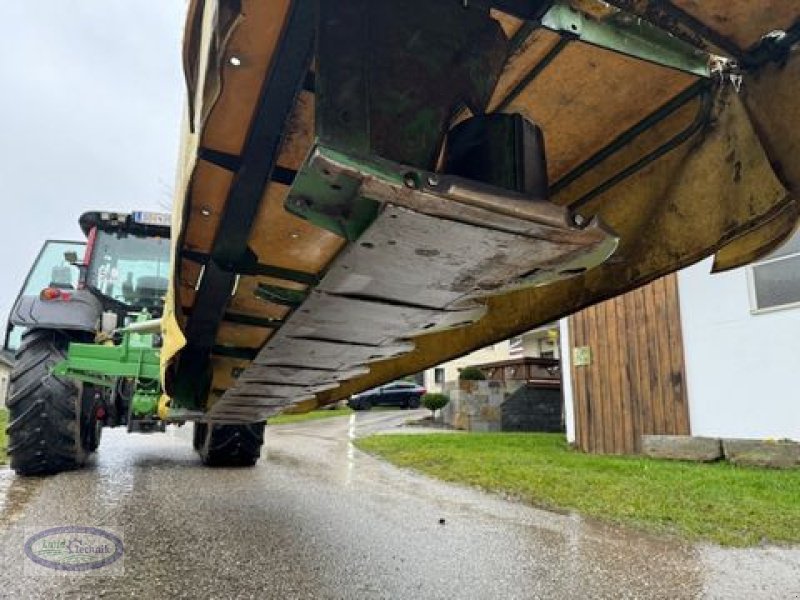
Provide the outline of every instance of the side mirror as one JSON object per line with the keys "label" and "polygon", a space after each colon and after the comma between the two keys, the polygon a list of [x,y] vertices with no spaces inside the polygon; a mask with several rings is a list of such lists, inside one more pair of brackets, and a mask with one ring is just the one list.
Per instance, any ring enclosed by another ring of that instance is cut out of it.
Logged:
{"label": "side mirror", "polygon": [[68,251],[64,253],[64,257],[67,263],[74,266],[78,264],[78,257],[76,251]]}

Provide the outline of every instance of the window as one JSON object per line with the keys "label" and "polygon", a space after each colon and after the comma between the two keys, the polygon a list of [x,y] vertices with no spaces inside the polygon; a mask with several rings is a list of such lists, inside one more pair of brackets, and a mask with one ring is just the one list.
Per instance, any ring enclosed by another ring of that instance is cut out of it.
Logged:
{"label": "window", "polygon": [[445,369],[438,367],[434,369],[434,382],[437,384],[443,384],[445,379]]}
{"label": "window", "polygon": [[170,252],[170,243],[168,239],[98,231],[87,277],[88,284],[105,295],[126,304],[140,308],[158,308],[163,305],[163,297],[166,293],[168,283]]}
{"label": "window", "polygon": [[800,306],[800,230],[781,247],[763,260],[752,265],[749,269],[749,275],[751,294],[751,304],[754,312],[758,312],[793,306]]}
{"label": "window", "polygon": [[45,287],[58,287],[66,289],[73,289],[77,287],[79,275],[79,270],[69,265],[64,257],[66,252],[75,252],[79,257],[84,253],[85,244],[80,242],[48,241],[43,247],[25,283],[21,295],[38,295]]}
{"label": "window", "polygon": [[[74,289],[78,286],[79,278],[79,270],[68,263],[65,257],[66,252],[75,252],[79,257],[83,255],[86,243],[80,242],[58,241],[51,240],[45,243],[28,275],[19,296],[37,296],[46,287],[57,287],[63,289]],[[24,329],[19,327],[14,327],[8,332],[7,349],[12,350],[18,349]],[[0,340],[1,345],[4,340]]]}
{"label": "window", "polygon": [[416,388],[417,384],[410,382],[394,382],[383,387],[387,389],[407,389]]}

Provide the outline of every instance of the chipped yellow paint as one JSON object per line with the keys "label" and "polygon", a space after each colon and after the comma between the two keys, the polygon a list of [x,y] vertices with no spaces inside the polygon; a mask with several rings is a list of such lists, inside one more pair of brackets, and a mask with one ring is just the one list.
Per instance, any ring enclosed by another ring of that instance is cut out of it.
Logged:
{"label": "chipped yellow paint", "polygon": [[343,239],[329,231],[318,228],[309,222],[287,212],[283,206],[289,187],[272,182],[268,187],[251,232],[250,246],[262,262],[277,266],[313,274],[321,272],[345,244]]}
{"label": "chipped yellow paint", "polygon": [[796,0],[759,0],[755,2],[751,0],[672,0],[673,4],[693,16],[723,37],[728,38],[742,49],[747,49],[755,45],[765,34],[775,30],[786,30],[796,22],[800,8]]}
{"label": "chipped yellow paint", "polygon": [[[573,279],[489,299],[489,314],[473,326],[417,337],[414,352],[372,365],[369,373],[317,398],[323,404],[503,339],[639,285],[718,251],[717,268],[729,268],[761,254],[787,235],[797,218],[798,206],[790,192],[800,189],[800,131],[785,124],[800,121],[800,62],[795,54],[785,67],[765,67],[761,73],[749,74],[741,96],[729,85],[715,87],[713,118],[707,127],[648,167],[601,195],[583,209],[586,216],[598,214],[623,238],[618,252],[609,263]],[[199,40],[186,40],[199,54],[194,112],[200,133],[185,132],[173,222],[175,245],[202,252],[210,249],[231,181],[230,173],[196,159],[198,144],[236,154],[241,148],[290,1],[243,1],[243,12],[215,47],[209,42],[215,24],[206,11]],[[509,105],[543,127],[549,159],[549,174],[553,182],[696,81],[695,77],[574,41]],[[273,183],[267,187],[248,242],[262,263],[319,275],[346,244],[342,239],[286,212],[283,206],[288,187]],[[768,0],[768,8],[742,0],[701,2],[676,0],[676,4],[743,46],[753,45],[769,28],[785,28],[798,19],[800,8],[791,0]],[[700,99],[689,103],[561,191],[552,201],[566,205],[684,130],[700,111]],[[182,307],[192,308],[200,266],[184,259],[170,287],[164,321],[164,362],[173,359],[185,342],[180,328]],[[491,102],[496,107],[557,42],[556,34],[538,30],[510,57]],[[292,114],[278,161],[282,167],[297,169],[310,148],[314,132],[313,97],[304,91]],[[252,317],[283,318],[289,309],[255,298],[255,287],[269,278],[242,277],[229,309]],[[255,347],[267,340],[270,330],[225,324],[220,330],[217,343]],[[213,389],[222,391],[235,383],[234,370],[246,368],[248,360],[213,357]],[[517,31],[521,22],[506,15],[494,14],[509,37]],[[608,8],[590,0],[575,0],[587,14]],[[234,67],[223,59],[235,54],[244,68]],[[303,285],[280,281],[283,286],[303,289]],[[299,408],[314,408],[316,400]]]}

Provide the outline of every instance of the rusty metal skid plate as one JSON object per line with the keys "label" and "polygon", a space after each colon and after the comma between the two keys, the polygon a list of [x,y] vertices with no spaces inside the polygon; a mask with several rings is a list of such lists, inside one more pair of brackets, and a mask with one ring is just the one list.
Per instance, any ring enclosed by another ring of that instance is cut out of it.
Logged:
{"label": "rusty metal skid plate", "polygon": [[[317,145],[297,177],[287,200],[287,209],[322,226],[337,229],[335,222],[350,219],[349,207],[367,201],[378,205],[380,214],[351,247],[334,264],[318,289],[335,294],[361,293],[385,300],[452,310],[475,303],[467,300],[521,286],[540,285],[575,275],[604,262],[615,251],[618,239],[596,219],[578,228],[567,210],[544,200],[467,179],[422,170],[374,157],[367,159],[354,158],[332,149]],[[361,269],[373,271],[372,281],[380,279],[395,290],[387,296],[383,290],[371,292],[342,289],[343,280],[357,279],[353,264],[358,262]],[[418,286],[434,290],[437,297],[422,301],[409,301]]]}
{"label": "rusty metal skid plate", "polygon": [[367,364],[406,354],[414,349],[413,336],[472,324],[485,315],[484,298],[516,287],[542,285],[578,274],[605,261],[616,248],[616,238],[597,221],[582,228],[571,224],[567,211],[555,205],[460,178],[421,171],[383,161],[355,161],[328,149],[317,148],[311,155],[288,197],[288,205],[331,209],[325,215],[335,218],[332,209],[352,203],[355,197],[377,204],[376,216],[356,242],[351,244],[333,263],[320,284],[259,353],[254,362],[213,407],[212,414],[232,414],[251,404],[259,415],[274,398],[258,400],[265,395],[280,397],[285,405],[308,399],[315,386],[330,386],[352,377],[353,369],[368,369]]}
{"label": "rusty metal skid plate", "polygon": [[303,387],[316,390],[333,385],[338,385],[338,382],[364,375],[370,372],[368,367],[360,367],[346,370],[334,371],[317,368],[309,368],[274,366],[274,365],[263,367],[253,364],[238,381],[243,385],[284,384],[288,386]]}
{"label": "rusty metal skid plate", "polygon": [[317,368],[331,371],[348,370],[358,366],[404,354],[414,349],[413,343],[396,343],[377,346],[370,346],[351,344],[344,342],[297,338],[293,337],[293,328],[287,324],[280,334],[271,339],[254,360],[253,366],[295,366],[299,368]]}
{"label": "rusty metal skid plate", "polygon": [[[392,344],[395,340],[420,334],[432,329],[445,328],[476,321],[486,312],[483,307],[467,310],[447,311],[409,303],[386,303],[392,299],[382,295],[373,296],[380,301],[371,300],[372,296],[356,294],[350,297],[319,292],[315,292],[292,321],[291,328],[292,335],[297,338],[316,340],[335,340],[355,345],[376,346]],[[380,250],[376,259],[382,264]],[[360,324],[356,329],[351,325],[355,322]],[[391,252],[391,246],[386,249]]]}

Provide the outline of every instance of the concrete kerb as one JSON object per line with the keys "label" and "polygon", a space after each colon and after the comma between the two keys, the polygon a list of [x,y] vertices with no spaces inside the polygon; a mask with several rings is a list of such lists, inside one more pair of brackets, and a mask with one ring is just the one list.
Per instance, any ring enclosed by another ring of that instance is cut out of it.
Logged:
{"label": "concrete kerb", "polygon": [[711,462],[724,459],[733,464],[748,466],[775,468],[793,468],[800,467],[800,443],[788,440],[767,440],[715,438],[673,435],[642,435],[642,454],[651,458]]}

